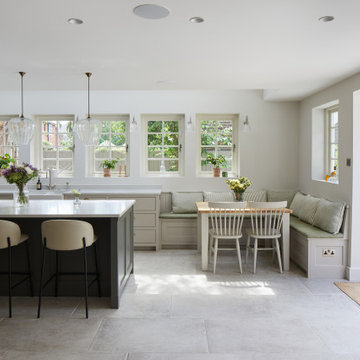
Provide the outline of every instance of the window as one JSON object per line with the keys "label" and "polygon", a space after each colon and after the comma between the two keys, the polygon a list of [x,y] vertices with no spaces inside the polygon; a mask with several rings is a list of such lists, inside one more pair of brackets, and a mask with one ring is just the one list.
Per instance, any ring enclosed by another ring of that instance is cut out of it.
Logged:
{"label": "window", "polygon": [[174,114],[150,114],[142,116],[144,132],[145,154],[145,171],[147,175],[159,175],[163,174],[172,175],[182,175],[183,171],[183,137],[184,115]]}
{"label": "window", "polygon": [[[339,117],[339,100],[334,100],[324,104],[323,104],[312,109],[311,149],[311,175],[313,180],[335,184],[339,184],[339,170],[338,166],[339,152],[339,129],[338,125]],[[336,174],[334,174],[334,168],[336,165]]]}
{"label": "window", "polygon": [[338,116],[339,112],[338,106],[334,106],[336,107],[329,108],[325,110],[325,118],[326,124],[325,128],[327,129],[326,136],[327,136],[326,143],[326,163],[327,173],[330,173],[336,169],[336,173],[338,173]]}
{"label": "window", "polygon": [[[104,160],[118,160],[114,170],[110,172],[119,176],[128,176],[129,174],[128,148],[129,140],[128,128],[129,120],[129,115],[123,114],[107,114],[105,115],[93,115],[93,117],[102,122],[102,131],[100,139],[96,147],[88,147],[89,154],[90,176],[103,176],[103,171],[102,164]],[[120,165],[121,167],[121,174],[120,171]]]}
{"label": "window", "polygon": [[19,157],[19,147],[14,145],[10,139],[9,138],[8,133],[6,127],[7,123],[11,118],[18,117],[18,115],[1,115],[0,118],[0,155],[3,155],[7,153],[16,161],[18,161]]}
{"label": "window", "polygon": [[[73,131],[74,115],[39,115],[35,117],[36,118],[38,131],[34,141],[34,145],[40,144],[35,150],[35,160],[41,170],[45,172],[50,168],[55,168],[59,177],[72,177],[74,168],[73,163],[74,144],[73,139]],[[41,141],[38,141],[40,137]]]}
{"label": "window", "polygon": [[221,169],[229,172],[229,176],[237,176],[238,166],[237,144],[238,134],[238,122],[239,116],[235,114],[226,114],[222,115],[218,114],[199,114],[196,116],[197,122],[198,156],[198,175],[212,175],[213,166],[205,161],[209,153],[215,156],[223,155],[227,163],[227,166]]}

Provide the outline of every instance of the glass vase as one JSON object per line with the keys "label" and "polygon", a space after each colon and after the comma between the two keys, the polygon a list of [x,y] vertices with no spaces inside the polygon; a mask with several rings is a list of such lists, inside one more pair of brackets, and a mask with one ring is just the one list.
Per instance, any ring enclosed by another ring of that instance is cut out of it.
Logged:
{"label": "glass vase", "polygon": [[20,184],[22,185],[17,185],[17,189],[14,193],[13,197],[14,201],[14,206],[17,207],[23,207],[28,206],[29,202],[29,192],[27,188],[26,184]]}
{"label": "glass vase", "polygon": [[235,196],[237,201],[242,201],[243,197],[243,195],[242,197],[243,193],[237,192],[235,192]]}
{"label": "glass vase", "polygon": [[80,206],[81,203],[80,198],[80,197],[75,195],[74,200],[73,202],[74,206]]}

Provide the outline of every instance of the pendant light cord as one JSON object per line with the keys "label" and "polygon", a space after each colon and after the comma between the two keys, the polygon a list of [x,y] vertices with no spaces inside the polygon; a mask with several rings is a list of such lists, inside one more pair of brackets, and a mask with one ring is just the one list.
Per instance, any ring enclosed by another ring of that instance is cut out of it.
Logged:
{"label": "pendant light cord", "polygon": [[87,72],[89,73],[86,73],[86,74],[88,78],[88,115],[87,117],[89,120],[90,116],[90,75],[91,77],[92,73]]}
{"label": "pendant light cord", "polygon": [[20,118],[24,118],[23,111],[24,104],[23,103],[23,77],[25,74],[25,72],[19,72],[19,73],[21,77],[21,114]]}

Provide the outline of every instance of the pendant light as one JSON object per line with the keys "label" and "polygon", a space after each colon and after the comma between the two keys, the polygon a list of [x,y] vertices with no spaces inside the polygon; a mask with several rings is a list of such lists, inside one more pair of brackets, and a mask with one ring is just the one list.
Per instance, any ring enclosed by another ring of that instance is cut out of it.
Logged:
{"label": "pendant light", "polygon": [[74,130],[77,134],[79,138],[85,145],[90,146],[97,146],[101,135],[102,125],[100,121],[95,119],[90,116],[90,78],[93,73],[87,72],[86,75],[88,79],[88,111],[87,118],[76,121],[75,125]]}
{"label": "pendant light", "polygon": [[9,136],[10,140],[16,145],[28,145],[33,137],[35,130],[35,121],[31,119],[25,118],[23,112],[23,78],[26,72],[19,72],[21,79],[21,114],[19,117],[13,118],[7,123],[7,129]]}

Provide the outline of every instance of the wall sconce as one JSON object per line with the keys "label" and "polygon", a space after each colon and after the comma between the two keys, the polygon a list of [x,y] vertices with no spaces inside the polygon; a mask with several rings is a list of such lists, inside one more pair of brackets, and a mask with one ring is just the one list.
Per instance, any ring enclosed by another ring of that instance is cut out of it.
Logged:
{"label": "wall sconce", "polygon": [[246,115],[244,120],[242,124],[242,132],[247,133],[251,132],[251,127],[249,123],[248,116]]}
{"label": "wall sconce", "polygon": [[133,116],[131,121],[130,124],[130,130],[133,131],[138,127],[138,124],[136,120],[135,121],[135,116]]}

